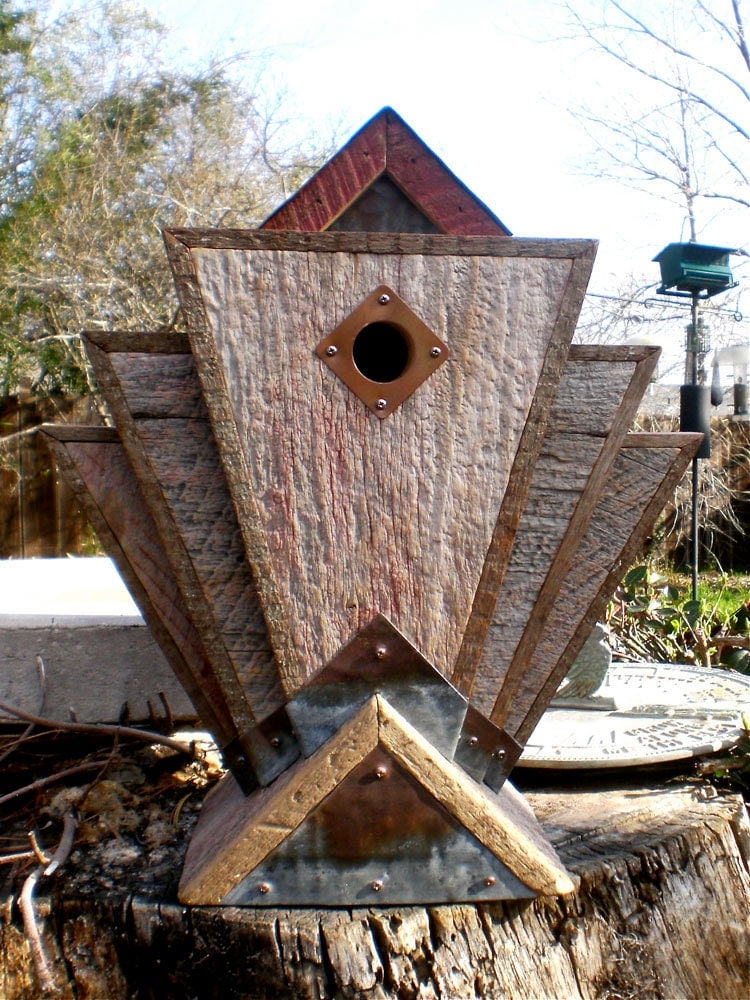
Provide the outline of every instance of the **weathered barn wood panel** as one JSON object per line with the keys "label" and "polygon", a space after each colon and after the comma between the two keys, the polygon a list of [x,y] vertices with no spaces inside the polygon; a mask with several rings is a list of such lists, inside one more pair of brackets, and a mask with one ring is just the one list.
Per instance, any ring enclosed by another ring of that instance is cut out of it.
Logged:
{"label": "weathered barn wood panel", "polygon": [[[325,661],[378,611],[388,616],[441,671],[449,675],[460,647],[493,533],[503,537],[488,561],[503,563],[527,489],[527,474],[539,449],[547,412],[561,373],[591,258],[591,245],[399,236],[223,234],[175,232],[169,244],[199,369],[248,548],[264,550],[262,578],[274,580],[274,597],[265,608],[274,646],[292,686]],[[389,284],[455,352],[387,421],[375,422],[356,397],[310,356],[316,345],[379,284]],[[449,544],[435,545],[435,533],[442,533]],[[182,278],[194,270],[198,287]],[[282,605],[281,614],[271,614],[268,605]]]}

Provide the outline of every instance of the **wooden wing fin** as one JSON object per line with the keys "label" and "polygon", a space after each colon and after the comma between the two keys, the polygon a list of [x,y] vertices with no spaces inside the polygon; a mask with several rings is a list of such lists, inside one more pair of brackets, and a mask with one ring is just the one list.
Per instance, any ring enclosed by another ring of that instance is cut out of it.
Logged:
{"label": "wooden wing fin", "polygon": [[557,600],[530,657],[521,682],[510,698],[501,691],[491,712],[491,718],[525,744],[591,632],[596,621],[601,619],[617,585],[630,564],[635,559],[702,441],[701,434],[676,433],[634,434],[627,437],[566,577]]}
{"label": "wooden wing fin", "polygon": [[499,594],[480,661],[473,677],[460,660],[453,681],[483,713],[489,714],[501,688],[506,699],[511,699],[573,560],[577,559],[580,542],[631,424],[644,391],[655,368],[659,352],[656,348],[600,347],[572,347],[531,482],[527,504],[514,539],[508,569]]}
{"label": "wooden wing fin", "polygon": [[191,617],[209,653],[220,681],[230,695],[233,720],[242,732],[283,706],[284,697],[238,523],[212,433],[194,365],[186,343],[170,335],[90,334],[87,343],[89,355],[169,558]]}

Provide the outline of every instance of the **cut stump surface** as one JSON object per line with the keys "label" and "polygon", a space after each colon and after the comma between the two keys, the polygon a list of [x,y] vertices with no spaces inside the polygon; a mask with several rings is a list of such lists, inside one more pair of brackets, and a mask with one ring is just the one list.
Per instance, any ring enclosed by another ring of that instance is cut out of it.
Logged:
{"label": "cut stump surface", "polygon": [[[78,850],[47,896],[39,895],[38,908],[42,932],[63,997],[127,998],[242,997],[258,1000],[286,998],[512,998],[610,998],[724,1000],[747,997],[750,987],[750,874],[748,870],[750,826],[742,799],[733,795],[706,796],[714,790],[685,782],[659,787],[596,787],[529,792],[528,798],[563,862],[582,881],[576,894],[513,903],[392,908],[267,910],[180,906],[173,900],[188,831],[168,862],[151,872],[135,854],[118,867],[92,847]],[[0,995],[6,1000],[39,996],[16,906],[7,894],[0,924]]]}

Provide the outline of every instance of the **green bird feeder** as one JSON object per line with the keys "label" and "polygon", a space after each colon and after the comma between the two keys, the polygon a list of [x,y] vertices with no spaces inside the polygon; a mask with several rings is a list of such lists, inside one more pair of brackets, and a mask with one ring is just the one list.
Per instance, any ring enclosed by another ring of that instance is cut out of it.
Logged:
{"label": "green bird feeder", "polygon": [[658,294],[686,297],[709,298],[736,286],[729,263],[729,255],[735,253],[736,249],[691,243],[670,243],[652,259],[660,264],[662,284],[657,290]]}

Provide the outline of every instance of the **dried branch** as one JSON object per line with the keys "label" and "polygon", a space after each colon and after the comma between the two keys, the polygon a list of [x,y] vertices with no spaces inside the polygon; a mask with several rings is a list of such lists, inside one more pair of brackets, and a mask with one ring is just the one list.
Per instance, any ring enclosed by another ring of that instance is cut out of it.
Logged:
{"label": "dried branch", "polygon": [[0,712],[16,718],[48,729],[92,735],[110,736],[120,738],[132,739],[151,744],[159,744],[185,755],[191,756],[195,755],[195,746],[154,732],[115,724],[63,722],[46,718],[29,713],[0,701]]}
{"label": "dried branch", "polygon": [[19,906],[22,916],[24,928],[30,947],[33,962],[41,988],[46,993],[55,993],[60,992],[55,982],[44,947],[36,918],[34,906],[34,896],[38,882],[44,877],[50,877],[67,861],[73,846],[77,823],[72,813],[67,813],[64,818],[63,832],[57,847],[48,863],[37,866],[26,879],[19,898]]}
{"label": "dried branch", "polygon": [[111,761],[111,757],[85,762],[40,778],[31,783],[6,794],[0,797],[0,808],[17,799],[41,790],[50,785],[70,777],[96,770],[100,770]]}

